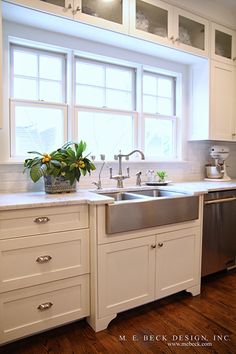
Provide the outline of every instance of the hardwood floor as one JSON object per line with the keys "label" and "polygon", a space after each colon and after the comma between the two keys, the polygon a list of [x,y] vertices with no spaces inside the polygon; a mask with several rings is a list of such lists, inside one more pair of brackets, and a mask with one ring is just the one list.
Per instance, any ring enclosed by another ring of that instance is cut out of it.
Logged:
{"label": "hardwood floor", "polygon": [[85,320],[80,321],[6,345],[0,348],[0,354],[79,354],[83,353],[94,354],[98,353],[103,354],[144,354],[153,353],[158,354],[199,353],[236,354],[236,270],[226,273],[221,273],[208,277],[203,280],[201,296],[193,297],[189,294],[182,292],[164,299],[130,310],[118,315],[110,324],[107,330],[95,334]]}

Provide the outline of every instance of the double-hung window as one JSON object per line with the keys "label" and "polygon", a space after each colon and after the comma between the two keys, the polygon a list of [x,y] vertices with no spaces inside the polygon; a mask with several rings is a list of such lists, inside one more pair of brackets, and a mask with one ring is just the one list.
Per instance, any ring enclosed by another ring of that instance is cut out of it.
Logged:
{"label": "double-hung window", "polygon": [[66,58],[64,54],[25,47],[15,45],[11,45],[11,97],[10,101],[11,115],[11,157],[25,157],[28,151],[50,151],[61,145],[67,139],[67,116],[66,93]]}
{"label": "double-hung window", "polygon": [[137,145],[137,114],[135,110],[135,69],[128,67],[76,57],[75,61],[75,94],[76,116],[76,125],[77,139],[82,139],[86,141],[90,150],[94,155],[99,156],[99,154],[105,153],[107,158],[112,160],[114,155],[121,150],[125,152],[130,151]]}
{"label": "double-hung window", "polygon": [[145,153],[148,157],[153,158],[157,157],[170,159],[172,158],[176,158],[177,151],[176,146],[177,122],[176,113],[176,81],[175,77],[144,71],[143,74],[143,92],[142,94],[143,100],[144,140],[144,147]]}

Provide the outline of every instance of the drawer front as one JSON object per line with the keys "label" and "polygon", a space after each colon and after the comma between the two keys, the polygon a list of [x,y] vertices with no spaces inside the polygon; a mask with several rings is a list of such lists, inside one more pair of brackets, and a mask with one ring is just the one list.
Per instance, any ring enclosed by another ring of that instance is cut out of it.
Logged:
{"label": "drawer front", "polygon": [[54,232],[87,228],[88,226],[88,207],[85,203],[81,205],[71,206],[51,207],[26,209],[13,211],[4,211],[0,212],[0,239],[3,239],[17,237],[32,235],[43,234]]}
{"label": "drawer front", "polygon": [[73,276],[84,274],[89,272],[89,232],[86,228],[85,230],[78,230],[35,236],[4,240],[0,240],[0,292],[12,290],[17,288],[21,288]]}
{"label": "drawer front", "polygon": [[89,274],[81,276],[28,288],[5,293],[0,295],[0,343],[7,342],[19,338],[69,322],[89,315]]}

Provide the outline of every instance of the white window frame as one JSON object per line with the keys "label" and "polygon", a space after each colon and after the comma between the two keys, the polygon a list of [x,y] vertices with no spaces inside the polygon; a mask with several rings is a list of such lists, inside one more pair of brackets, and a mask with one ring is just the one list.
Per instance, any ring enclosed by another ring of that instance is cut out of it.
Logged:
{"label": "white window frame", "polygon": [[[180,119],[181,115],[181,103],[180,105],[181,95],[180,90],[182,82],[181,74],[159,69],[153,70],[153,67],[143,67],[141,74],[142,85],[141,94],[141,103],[142,107],[141,120],[142,121],[141,136],[142,148],[145,152],[145,119],[148,118],[159,120],[167,120],[173,122],[172,127],[173,155],[169,157],[165,157],[165,159],[163,155],[150,156],[149,159],[150,160],[158,159],[158,161],[162,160],[167,161],[174,160],[172,161],[180,160],[180,157],[182,157],[182,148],[181,144],[182,140],[182,131],[179,137],[177,136],[179,129],[181,129]],[[147,113],[143,111],[143,98],[144,94],[143,89],[143,78],[145,73],[159,77],[171,77],[173,80],[174,89],[173,87],[173,115],[167,115],[156,113]]]}

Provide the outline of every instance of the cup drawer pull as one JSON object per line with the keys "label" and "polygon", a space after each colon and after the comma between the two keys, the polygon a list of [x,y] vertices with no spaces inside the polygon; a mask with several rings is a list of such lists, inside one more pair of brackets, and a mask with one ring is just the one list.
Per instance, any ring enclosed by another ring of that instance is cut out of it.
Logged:
{"label": "cup drawer pull", "polygon": [[41,263],[39,264],[46,263],[47,263],[53,258],[49,255],[45,255],[43,256],[39,256],[36,260],[36,262]]}
{"label": "cup drawer pull", "polygon": [[53,306],[53,303],[49,302],[45,302],[47,303],[40,304],[37,308],[38,310],[43,311],[49,309]]}
{"label": "cup drawer pull", "polygon": [[38,217],[34,219],[34,222],[38,224],[44,224],[50,221],[50,219],[49,218],[44,216],[45,217]]}

